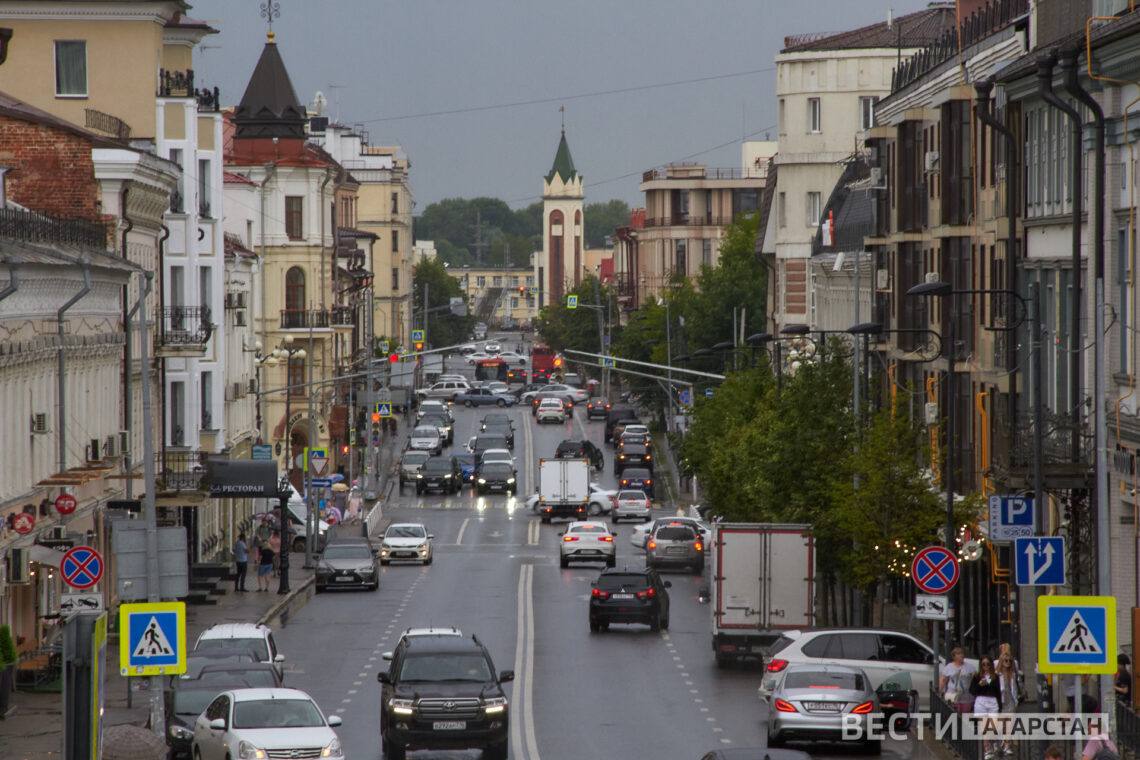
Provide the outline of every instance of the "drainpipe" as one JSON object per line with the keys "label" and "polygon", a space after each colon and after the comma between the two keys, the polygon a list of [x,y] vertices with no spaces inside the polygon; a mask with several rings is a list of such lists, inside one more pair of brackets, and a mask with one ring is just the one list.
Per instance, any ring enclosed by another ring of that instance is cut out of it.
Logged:
{"label": "drainpipe", "polygon": [[[1008,224],[1006,248],[1006,287],[1012,290],[1016,288],[1016,262],[1017,240],[1015,219],[1017,207],[1016,195],[1017,179],[1020,175],[1018,170],[1017,151],[1018,147],[1016,138],[1012,130],[996,118],[992,110],[990,96],[993,86],[993,80],[976,82],[976,111],[981,121],[1003,137],[1006,150],[1006,179],[1005,210]],[[1011,382],[1008,398],[1009,445],[1012,449],[1016,432],[1017,386]],[[1007,348],[1007,362],[1010,367],[1014,366],[1014,345],[1012,340]]]}
{"label": "drainpipe", "polygon": [[[327,184],[333,179],[332,169],[326,169],[326,175],[321,185],[319,200],[318,204],[319,208],[320,224],[320,259],[321,263],[320,272],[320,280],[321,284],[320,293],[320,306],[323,312],[326,307],[325,293],[327,285],[325,275],[325,242],[326,220],[324,214],[324,203]],[[335,269],[335,254],[333,260],[333,266]]]}
{"label": "drainpipe", "polygon": [[[156,321],[159,335],[164,335],[165,329],[164,301],[165,291],[165,279],[164,266],[165,244],[170,235],[170,229],[164,224],[161,225],[162,233],[158,240],[158,270],[160,278],[159,296],[158,301],[159,307]],[[161,363],[159,392],[162,408],[166,410],[166,361],[162,358]],[[161,416],[161,438],[160,445],[165,459],[167,442],[167,421],[168,415],[164,412]],[[146,341],[149,337],[146,327],[148,326],[148,315],[143,313],[143,329],[141,340]],[[143,347],[140,358],[144,362],[149,361],[147,350]],[[144,396],[144,414],[148,414],[145,394]],[[147,294],[153,287],[148,277]],[[144,372],[142,382],[146,385],[148,375]],[[140,304],[146,300],[140,297]],[[146,425],[152,424],[148,420]]]}
{"label": "drainpipe", "polygon": [[[132,319],[138,308],[137,302],[133,308],[128,306],[129,292],[129,282],[123,285],[121,298],[122,302],[125,339],[124,350],[124,370],[123,391],[124,405],[123,427],[129,437],[133,427],[133,386]],[[129,261],[127,236],[132,230],[134,226],[127,213],[127,198],[129,186],[124,186],[121,195],[120,206],[124,227],[121,233],[121,256],[125,261]],[[123,470],[127,477],[125,483],[125,496],[129,499],[133,497],[133,480],[130,476],[132,468],[131,447],[128,443],[123,453]]]}
{"label": "drainpipe", "polygon": [[58,378],[57,386],[58,396],[59,433],[58,438],[58,472],[66,472],[66,429],[67,425],[66,408],[66,352],[64,342],[64,314],[88,293],[91,289],[90,267],[85,264],[82,269],[83,285],[81,289],[61,307],[57,311],[57,335],[58,347],[57,356]]}
{"label": "drainpipe", "polygon": [[[267,318],[265,310],[266,299],[265,295],[266,291],[266,228],[266,195],[269,182],[275,178],[277,166],[275,162],[269,162],[263,167],[266,173],[265,177],[260,184],[259,192],[260,200],[260,227],[259,231],[260,241],[260,277],[261,323],[260,327],[262,334],[268,335]],[[255,245],[251,239],[250,246]]]}
{"label": "drainpipe", "polygon": [[9,283],[0,293],[0,301],[2,301],[16,292],[19,288],[18,268],[15,264],[5,261],[8,265],[9,275]]}
{"label": "drainpipe", "polygon": [[1072,194],[1072,273],[1073,291],[1070,326],[1069,360],[1070,410],[1072,428],[1070,445],[1072,462],[1080,462],[1081,389],[1081,320],[1082,316],[1081,277],[1082,272],[1081,255],[1083,204],[1082,171],[1083,147],[1082,132],[1083,126],[1079,112],[1053,91],[1053,71],[1056,61],[1055,55],[1051,53],[1039,59],[1037,73],[1039,93],[1045,101],[1064,113],[1072,123],[1073,131],[1071,152],[1072,164],[1072,178],[1070,187]]}

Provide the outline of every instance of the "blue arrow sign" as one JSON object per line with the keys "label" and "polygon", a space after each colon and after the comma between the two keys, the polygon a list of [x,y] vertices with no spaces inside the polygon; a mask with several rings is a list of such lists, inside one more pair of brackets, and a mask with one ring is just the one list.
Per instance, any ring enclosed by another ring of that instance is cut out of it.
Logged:
{"label": "blue arrow sign", "polygon": [[332,480],[328,478],[312,478],[310,482],[313,488],[329,488],[332,484]]}
{"label": "blue arrow sign", "polygon": [[1015,565],[1015,578],[1018,586],[1049,586],[1064,585],[1066,581],[1065,543],[1064,537],[1039,537],[1016,538],[1014,543]]}
{"label": "blue arrow sign", "polygon": [[1038,597],[1039,660],[1038,667],[1041,672],[1054,673],[1113,673],[1116,668],[1117,643],[1116,628],[1116,601],[1114,597],[1100,596],[1045,596]]}

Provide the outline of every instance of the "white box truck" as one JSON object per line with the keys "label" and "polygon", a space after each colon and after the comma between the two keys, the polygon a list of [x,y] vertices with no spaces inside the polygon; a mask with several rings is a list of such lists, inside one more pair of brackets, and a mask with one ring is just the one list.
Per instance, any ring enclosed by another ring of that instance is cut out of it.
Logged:
{"label": "white box truck", "polygon": [[813,626],[815,618],[814,610],[815,552],[813,532],[811,525],[762,523],[714,523],[711,553],[712,570],[711,597],[713,632],[712,643],[717,665],[723,667],[733,660],[746,658],[763,659],[767,647],[776,641],[781,629],[793,629]]}
{"label": "white box truck", "polygon": [[554,517],[566,517],[572,519],[584,518],[587,514],[589,501],[590,469],[589,459],[584,458],[566,458],[562,459],[539,459],[538,464],[539,501],[537,508],[543,523],[550,523]]}

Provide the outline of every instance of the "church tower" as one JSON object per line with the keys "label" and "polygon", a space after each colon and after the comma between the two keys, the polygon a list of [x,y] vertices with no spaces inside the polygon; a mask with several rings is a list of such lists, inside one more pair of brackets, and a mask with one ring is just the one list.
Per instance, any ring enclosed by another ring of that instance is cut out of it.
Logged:
{"label": "church tower", "polygon": [[548,294],[550,303],[562,302],[567,291],[581,282],[584,245],[583,178],[575,169],[565,133],[563,129],[551,170],[543,180],[543,249],[538,276]]}

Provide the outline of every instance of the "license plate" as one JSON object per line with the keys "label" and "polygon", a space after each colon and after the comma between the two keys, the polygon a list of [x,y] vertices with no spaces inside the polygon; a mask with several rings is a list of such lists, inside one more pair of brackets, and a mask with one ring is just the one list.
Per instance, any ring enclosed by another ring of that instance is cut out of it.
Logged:
{"label": "license plate", "polygon": [[338,577],[334,580],[337,582],[350,582],[354,580],[352,577]]}
{"label": "license plate", "polygon": [[672,555],[679,555],[684,554],[685,550],[683,547],[668,547],[665,553]]}
{"label": "license plate", "polygon": [[416,552],[395,552],[393,556],[405,558],[410,557],[414,557]]}
{"label": "license plate", "polygon": [[614,599],[625,600],[629,600],[634,598],[634,594],[627,594],[620,593],[616,594],[612,594]]}
{"label": "license plate", "polygon": [[464,730],[466,727],[466,721],[435,721],[433,724],[433,730]]}
{"label": "license plate", "polygon": [[586,554],[591,555],[598,554],[598,550],[591,550],[585,549],[578,552],[581,554]]}
{"label": "license plate", "polygon": [[499,491],[503,490],[504,486],[500,485],[491,485],[489,489],[495,491]]}
{"label": "license plate", "polygon": [[809,710],[820,712],[834,712],[836,713],[840,711],[841,705],[837,703],[825,702],[804,702],[804,706]]}

